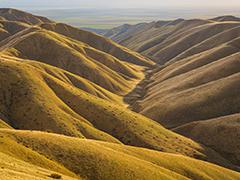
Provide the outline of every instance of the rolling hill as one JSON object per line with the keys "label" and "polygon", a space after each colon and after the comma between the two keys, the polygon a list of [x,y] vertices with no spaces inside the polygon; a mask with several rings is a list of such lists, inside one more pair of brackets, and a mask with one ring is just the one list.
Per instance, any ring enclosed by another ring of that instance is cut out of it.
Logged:
{"label": "rolling hill", "polygon": [[[221,154],[223,154],[229,159],[236,164],[239,164],[239,148],[240,144],[239,139],[239,124],[240,118],[239,113],[235,114],[218,118],[208,120],[204,121],[199,121],[186,124],[175,129],[175,131],[197,140],[204,143],[210,147],[211,147],[218,150]],[[208,137],[213,137],[211,138]]]}
{"label": "rolling hill", "polygon": [[[0,151],[5,153],[0,154],[1,158],[10,154],[19,159],[16,163],[15,168],[18,172],[23,170],[20,168],[24,165],[29,169],[29,165],[22,164],[24,161],[35,165],[29,170],[33,173],[34,177],[38,176],[47,178],[55,171],[58,175],[81,179],[155,179],[236,179],[239,177],[239,173],[214,165],[202,161],[196,160],[179,155],[170,154],[139,148],[109,143],[90,140],[85,140],[65,136],[39,132],[8,130],[0,130],[1,137],[0,140]],[[1,170],[5,173],[1,173],[0,177],[5,177],[5,176],[11,167],[8,162],[3,162],[9,166]],[[40,167],[51,169],[52,172],[40,169]],[[28,173],[28,179],[30,179],[32,174]],[[15,149],[10,149],[11,145],[15,147]],[[36,171],[36,166],[38,167]]]}
{"label": "rolling hill", "polygon": [[[0,76],[0,179],[50,179],[54,178],[73,179],[235,179],[240,176],[238,172],[232,170],[238,170],[238,162],[231,160],[238,151],[229,151],[233,156],[226,156],[214,143],[208,144],[198,139],[192,140],[165,128],[161,124],[169,128],[179,128],[195,120],[203,120],[238,112],[238,97],[239,63],[237,50],[238,38],[234,36],[217,43],[216,47],[207,49],[207,53],[203,52],[175,61],[163,68],[148,58],[140,54],[99,35],[72,27],[68,25],[54,22],[46,18],[37,16],[14,9],[0,9]],[[136,97],[130,107],[142,114],[134,112],[127,108],[128,104],[125,99],[130,95]],[[134,93],[137,87],[141,89],[142,84],[146,87],[140,97]],[[235,22],[226,22],[224,28],[232,27],[236,32]],[[204,103],[209,107],[198,112],[195,111]],[[185,98],[190,98],[192,104],[184,105]],[[178,22],[161,22],[157,25],[166,24],[178,24]],[[181,130],[173,129],[189,137],[195,139],[191,134],[184,134]],[[227,52],[220,58],[214,56],[220,52]],[[206,98],[210,94],[216,94],[213,100]],[[163,107],[168,106],[159,112],[159,107]],[[223,96],[225,101],[220,101]],[[180,120],[179,114],[183,115]],[[217,110],[222,107],[222,111]]]}
{"label": "rolling hill", "polygon": [[[192,51],[192,55],[209,49],[218,45],[216,43],[220,43],[221,39],[226,42],[232,38],[234,38],[230,36],[237,36],[237,30],[234,32],[227,32],[229,31],[233,31],[239,27],[239,18],[230,16],[223,16],[208,20],[196,19],[185,20],[183,19],[179,19],[171,21],[161,21],[149,23],[143,23],[135,25],[130,25],[128,26],[124,25],[114,29],[108,31],[104,35],[129,48],[139,52],[148,57],[149,57],[159,64],[164,64],[169,61],[183,59],[181,58],[187,57],[185,53]],[[193,49],[194,48],[199,52],[194,52]],[[201,45],[200,49],[197,47]],[[212,43],[208,42],[212,41]]]}
{"label": "rolling hill", "polygon": [[[239,18],[231,16],[222,16],[208,20],[186,20],[180,19],[173,21],[161,21],[143,25],[143,28],[137,29],[140,24],[130,27],[123,32],[111,37],[122,44],[143,54],[149,57],[162,66],[154,69],[150,72],[148,77],[134,90],[129,94],[131,101],[131,109],[153,119],[169,129],[176,129],[177,132],[205,145],[212,148],[234,163],[239,166],[238,152],[230,144],[239,145],[239,137],[232,137],[230,132],[239,130],[239,122],[233,116],[239,113],[240,102],[239,95],[240,82],[239,40],[240,36],[239,26]],[[225,134],[217,133],[218,128],[226,129]],[[223,149],[220,141],[221,137],[226,143]]]}
{"label": "rolling hill", "polygon": [[18,129],[37,130],[50,132],[82,138],[92,139],[125,144],[159,150],[166,152],[174,152],[215,162],[228,166],[228,162],[216,153],[210,149],[172,132],[151,120],[128,110],[118,102],[117,97],[103,89],[77,76],[75,80],[80,86],[72,85],[71,75],[64,71],[44,64],[4,56],[1,59],[1,90],[2,94],[0,99],[2,116],[0,118],[9,124],[13,128]]}

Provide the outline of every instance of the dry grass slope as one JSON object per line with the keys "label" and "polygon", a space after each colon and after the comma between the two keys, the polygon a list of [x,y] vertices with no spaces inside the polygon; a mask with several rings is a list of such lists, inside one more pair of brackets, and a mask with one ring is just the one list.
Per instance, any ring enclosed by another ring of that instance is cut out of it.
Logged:
{"label": "dry grass slope", "polygon": [[[46,179],[54,175],[69,179],[207,179],[235,179],[239,177],[238,173],[204,162],[186,157],[187,156],[215,163],[233,169],[238,162],[233,161],[233,156],[239,151],[230,151],[226,148],[221,151],[215,141],[208,143],[204,140],[190,134],[185,134],[206,145],[202,145],[166,129],[156,122],[148,118],[127,109],[123,101],[125,95],[129,94],[140,81],[144,79],[144,71],[148,71],[155,63],[139,54],[101,36],[60,23],[53,22],[45,18],[12,9],[0,9],[0,76],[0,162],[2,166],[0,178],[37,179]],[[112,37],[117,30],[123,31],[117,38],[126,37],[122,42],[152,58],[158,58],[158,63],[170,62],[165,66],[155,70],[155,75],[149,78],[144,97],[135,103],[133,108],[168,127],[181,127],[194,121],[205,120],[210,127],[207,133],[211,134],[211,128],[218,126],[208,122],[208,119],[239,113],[239,104],[240,100],[238,96],[239,83],[239,21],[226,21],[233,18],[228,17],[215,20],[189,20],[161,21],[154,23],[123,27],[112,32]],[[131,33],[135,35],[134,42],[128,37]],[[226,119],[217,121],[226,126]],[[228,121],[232,127],[237,120]],[[142,149],[148,148],[153,150]]]}
{"label": "dry grass slope", "polygon": [[[240,74],[239,48],[240,36],[239,25],[239,19],[231,16],[225,16],[207,20],[184,20],[180,19],[174,21],[145,24],[146,29],[142,31],[137,28],[132,32],[130,27],[122,33],[122,38],[121,43],[144,54],[153,58],[160,64],[164,64],[163,66],[154,70],[151,77],[147,80],[148,84],[142,88],[146,92],[139,94],[140,98],[136,99],[132,106],[132,109],[143,114],[168,128],[176,128],[178,132],[199,142],[211,147],[235,164],[239,166],[238,153],[237,148],[227,144],[239,144],[239,137],[231,137],[231,130],[239,131],[239,127],[237,123],[236,119],[232,120],[232,116],[239,113],[240,104],[239,89]],[[217,132],[222,126],[224,135]],[[126,38],[127,33],[132,33],[132,37]],[[225,143],[228,143],[223,145],[220,141],[221,136]],[[121,35],[118,34],[119,39]],[[201,120],[201,123],[197,122]]]}
{"label": "dry grass slope", "polygon": [[[239,113],[235,114],[218,118],[208,120],[204,121],[198,121],[187,124],[186,124],[175,129],[175,131],[202,143],[206,144],[207,146],[211,147],[219,152],[225,157],[230,160],[235,164],[239,166],[240,166],[240,158],[239,154],[240,154],[239,150],[240,144],[240,136],[239,132],[240,124],[240,117]],[[213,137],[211,138],[208,137]]]}
{"label": "dry grass slope", "polygon": [[124,107],[102,99],[87,93],[70,83],[62,76],[58,73],[62,70],[54,70],[55,74],[50,73],[52,68],[49,66],[41,66],[46,69],[39,68],[38,62],[33,63],[17,59],[2,59],[1,62],[1,97],[1,111],[6,118],[4,120],[13,127],[19,129],[23,129],[47,131],[72,136],[106,141],[111,142],[122,143],[141,147],[145,147],[162,151],[167,152],[183,154],[192,157],[194,157],[221,164],[225,166],[231,166],[226,160],[220,157],[217,153],[190,140],[165,129],[155,122],[136,113],[131,112]]}
{"label": "dry grass slope", "polygon": [[[33,163],[37,166],[43,167],[44,163],[48,163],[48,167],[55,164],[54,168],[52,170],[68,176],[75,177],[75,174],[84,179],[156,179],[236,179],[239,177],[239,173],[228,170],[215,165],[185,157],[180,155],[167,154],[154,151],[127,146],[101,142],[74,138],[57,135],[38,132],[0,130],[1,137],[0,140],[5,146],[0,145],[0,149],[2,152],[2,147],[7,148],[13,143],[19,155],[15,155],[16,151],[12,153],[13,149],[8,150],[7,153],[11,153],[16,156],[20,156],[21,159],[27,158],[29,163]],[[22,153],[27,150],[27,151],[32,151],[24,155]],[[72,175],[68,170],[73,171]],[[35,171],[32,168],[30,172]],[[32,159],[30,159],[34,157],[34,163]]]}

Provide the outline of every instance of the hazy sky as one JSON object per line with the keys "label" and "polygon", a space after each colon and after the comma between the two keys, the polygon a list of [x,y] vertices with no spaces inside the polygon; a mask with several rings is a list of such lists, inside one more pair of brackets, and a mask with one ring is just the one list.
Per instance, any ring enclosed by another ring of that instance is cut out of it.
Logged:
{"label": "hazy sky", "polygon": [[174,8],[179,7],[187,8],[186,7],[190,8],[213,7],[240,7],[240,0],[0,0],[0,7],[8,7],[35,8],[39,7],[44,8],[153,8],[170,7]]}

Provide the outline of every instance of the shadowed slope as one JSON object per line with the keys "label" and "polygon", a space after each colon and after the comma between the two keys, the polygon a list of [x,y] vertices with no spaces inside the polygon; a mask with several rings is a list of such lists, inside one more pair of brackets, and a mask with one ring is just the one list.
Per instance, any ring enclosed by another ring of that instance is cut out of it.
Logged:
{"label": "shadowed slope", "polygon": [[11,128],[9,129],[13,128],[10,126],[4,121],[0,119],[0,128]]}
{"label": "shadowed slope", "polygon": [[[158,64],[163,64],[174,59],[175,61],[187,57],[187,55],[192,55],[201,52],[210,48],[211,46],[214,47],[220,44],[216,43],[224,43],[220,41],[231,40],[238,35],[236,33],[238,27],[240,26],[238,19],[239,18],[227,16],[219,17],[209,20],[193,19],[189,20],[179,19],[171,21],[162,21],[143,24],[139,24],[130,26],[124,26],[125,28],[121,27],[111,30],[104,35],[111,38],[131,49],[135,50],[155,60]],[[197,48],[200,46],[202,48]]]}
{"label": "shadowed slope", "polygon": [[154,47],[150,48],[152,49],[147,50],[146,54],[150,54],[152,56],[156,59],[158,63],[163,64],[164,64],[169,61],[178,56],[185,51],[192,47],[221,32],[229,29],[232,28],[239,26],[240,24],[236,22],[232,22],[232,23],[227,22],[225,23],[211,23],[194,28],[191,29],[183,33],[181,33],[172,40],[167,40],[163,43]]}
{"label": "shadowed slope", "polygon": [[[239,111],[239,96],[238,96],[240,64],[239,57],[239,53],[235,54],[195,69],[185,73],[174,76],[163,81],[157,81],[150,85],[146,96],[142,102],[140,102],[140,111],[144,114],[156,120],[168,127],[175,127],[199,119],[207,119],[235,113]],[[161,77],[158,73],[154,78]],[[175,70],[178,69],[179,65]]]}
{"label": "shadowed slope", "polygon": [[23,30],[29,27],[27,24],[19,22],[12,21],[0,20],[0,41],[1,41],[9,37],[14,34]]}
{"label": "shadowed slope", "polygon": [[239,166],[240,166],[240,154],[239,150],[240,144],[240,136],[239,132],[240,126],[240,114],[234,114],[227,116],[213,119],[202,121],[197,121],[187,124],[186,124],[175,129],[175,131],[193,139],[199,142],[203,143],[208,146],[211,147],[219,152],[225,157],[235,164]]}

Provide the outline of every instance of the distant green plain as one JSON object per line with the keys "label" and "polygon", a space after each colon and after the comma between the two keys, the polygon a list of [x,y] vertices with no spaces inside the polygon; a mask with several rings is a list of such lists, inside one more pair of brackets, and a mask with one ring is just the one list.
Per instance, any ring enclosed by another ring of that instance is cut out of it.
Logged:
{"label": "distant green plain", "polygon": [[45,16],[58,22],[63,22],[78,27],[85,28],[104,29],[108,29],[125,24],[135,24],[145,22],[149,22],[163,20],[171,20],[179,18],[189,19],[196,18],[212,18],[224,14],[231,14],[236,16],[240,16],[239,10],[234,11],[226,9],[221,9],[221,11],[212,9],[209,12],[209,9],[175,9],[116,9],[77,9],[77,6],[76,9],[35,9],[33,10],[25,9],[31,12],[38,15]]}

